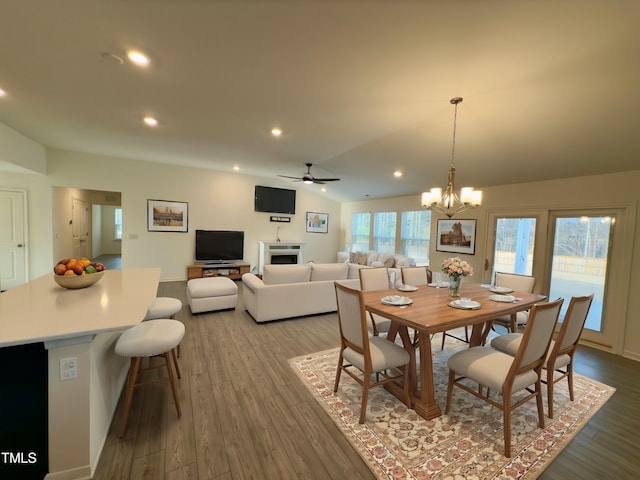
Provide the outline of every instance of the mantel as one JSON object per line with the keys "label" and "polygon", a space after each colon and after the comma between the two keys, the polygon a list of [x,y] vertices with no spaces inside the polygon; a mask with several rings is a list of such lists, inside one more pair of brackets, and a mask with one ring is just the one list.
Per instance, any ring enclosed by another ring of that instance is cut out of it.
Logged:
{"label": "mantel", "polygon": [[264,265],[275,263],[282,264],[302,264],[305,243],[301,242],[270,242],[258,241],[260,247],[259,254],[258,274],[264,274]]}

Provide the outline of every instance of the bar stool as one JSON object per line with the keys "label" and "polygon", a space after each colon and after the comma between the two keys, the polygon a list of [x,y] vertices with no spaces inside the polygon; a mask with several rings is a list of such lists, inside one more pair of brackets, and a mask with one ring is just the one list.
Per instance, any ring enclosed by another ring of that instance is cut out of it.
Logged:
{"label": "bar stool", "polygon": [[[182,302],[178,299],[171,297],[155,297],[150,304],[146,315],[144,321],[156,319],[175,319],[175,315],[182,309]],[[181,350],[180,345],[177,347],[178,357],[180,356]]]}
{"label": "bar stool", "polygon": [[[176,348],[184,336],[185,328],[180,321],[169,319],[155,319],[140,323],[122,333],[115,345],[115,352],[124,357],[130,357],[131,361],[128,376],[123,417],[119,437],[123,437],[125,432],[132,401],[133,392],[136,387],[161,381],[169,381],[171,386],[178,417],[182,416],[173,368],[176,369],[177,377],[180,378],[180,373],[176,359]],[[166,367],[168,376],[162,378],[138,383],[138,374],[152,369]],[[165,360],[164,364],[152,367],[141,369],[140,365],[144,357],[163,356]]]}

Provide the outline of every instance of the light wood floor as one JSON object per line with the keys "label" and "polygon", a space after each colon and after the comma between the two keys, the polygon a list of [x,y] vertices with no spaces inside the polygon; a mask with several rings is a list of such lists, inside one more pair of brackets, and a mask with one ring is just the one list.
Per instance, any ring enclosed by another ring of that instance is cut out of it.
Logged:
{"label": "light wood floor", "polygon": [[[244,310],[240,298],[238,310],[191,315],[185,297],[185,282],[167,282],[160,285],[158,295],[180,298],[184,306],[177,318],[186,324],[186,335],[182,344],[180,393],[183,415],[178,419],[167,383],[152,384],[136,390],[126,438],[116,438],[122,414],[121,399],[93,479],[127,480],[132,479],[205,479],[228,480],[261,479],[345,479],[354,480],[375,478],[361,458],[297,378],[286,362],[289,358],[338,346],[337,321],[335,314],[316,316],[257,325]],[[617,392],[539,478],[545,480],[638,478],[640,467],[638,448],[640,441],[640,363],[581,346],[577,355],[577,372],[616,387]]]}

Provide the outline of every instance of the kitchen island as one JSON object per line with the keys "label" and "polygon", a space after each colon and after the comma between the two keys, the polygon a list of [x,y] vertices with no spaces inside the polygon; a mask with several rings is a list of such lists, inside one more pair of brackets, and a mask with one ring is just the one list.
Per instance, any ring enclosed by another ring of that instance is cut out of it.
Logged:
{"label": "kitchen island", "polygon": [[[0,294],[0,348],[4,349],[4,363],[14,350],[40,344],[46,353],[48,449],[44,457],[48,457],[47,480],[90,478],[97,463],[125,380],[129,361],[114,354],[114,345],[121,332],[143,320],[150,302],[156,296],[160,273],[160,268],[107,270],[101,281],[85,289],[71,290],[58,286],[51,273]],[[28,446],[24,451],[12,452],[11,460],[15,460],[14,468],[20,468],[20,463],[38,462],[38,452],[30,452]],[[20,371],[22,364],[16,363],[13,368]],[[27,379],[30,371],[21,371]]]}

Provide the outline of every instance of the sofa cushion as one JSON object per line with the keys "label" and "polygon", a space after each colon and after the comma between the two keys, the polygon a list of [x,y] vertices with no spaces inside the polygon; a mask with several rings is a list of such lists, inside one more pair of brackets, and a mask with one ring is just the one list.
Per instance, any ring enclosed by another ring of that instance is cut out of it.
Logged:
{"label": "sofa cushion", "polygon": [[394,255],[382,252],[370,251],[368,254],[368,266],[383,266],[389,268],[395,267],[395,259]]}
{"label": "sofa cushion", "polygon": [[268,285],[293,283],[310,281],[311,271],[310,265],[306,264],[304,265],[265,265],[263,273],[263,282]]}
{"label": "sofa cushion", "polygon": [[359,274],[359,270],[362,268],[369,268],[366,266],[354,263],[349,263],[348,266],[348,271],[347,278],[350,279],[358,279],[358,281],[360,277]]}
{"label": "sofa cushion", "polygon": [[344,263],[339,263],[315,264],[311,264],[311,281],[338,280],[343,280],[347,278],[348,270],[348,265]]}
{"label": "sofa cushion", "polygon": [[401,268],[400,267],[412,266],[414,261],[414,259],[413,258],[401,255],[396,255],[395,258],[395,267]]}

